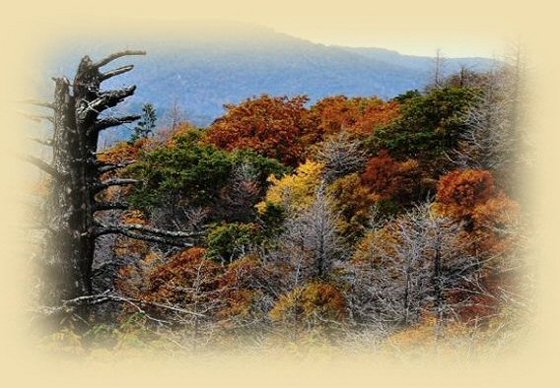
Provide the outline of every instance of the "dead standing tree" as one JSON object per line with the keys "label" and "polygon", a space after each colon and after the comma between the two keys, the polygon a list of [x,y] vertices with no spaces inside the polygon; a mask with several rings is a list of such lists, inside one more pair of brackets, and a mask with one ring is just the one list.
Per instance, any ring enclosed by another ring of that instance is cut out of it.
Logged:
{"label": "dead standing tree", "polygon": [[53,148],[51,164],[31,156],[26,159],[53,177],[51,191],[45,208],[46,224],[46,249],[48,297],[46,302],[50,305],[59,305],[70,299],[92,294],[92,268],[96,238],[106,234],[119,234],[132,238],[179,246],[191,246],[187,241],[192,235],[184,232],[163,230],[140,225],[105,225],[96,216],[97,211],[126,208],[128,204],[99,202],[95,197],[106,188],[117,185],[128,185],[140,183],[133,179],[112,179],[102,180],[103,174],[125,166],[106,164],[97,158],[98,139],[101,131],[138,120],[141,116],[135,115],[116,117],[101,113],[115,106],[134,93],[136,86],[131,86],[116,90],[102,91],[99,87],[103,81],[134,69],[132,64],[105,72],[100,69],[120,57],[132,55],[145,55],[145,51],[121,51],[94,63],[88,56],[83,56],[72,84],[66,77],[52,78],[55,82],[54,103],[31,101],[32,104],[51,109],[55,113],[49,120],[54,124],[53,137],[42,143]]}

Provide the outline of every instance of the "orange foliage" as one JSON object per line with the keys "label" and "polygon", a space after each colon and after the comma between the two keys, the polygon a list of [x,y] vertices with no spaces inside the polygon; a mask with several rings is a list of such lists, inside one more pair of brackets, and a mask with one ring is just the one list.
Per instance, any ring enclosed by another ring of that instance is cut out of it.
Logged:
{"label": "orange foliage", "polygon": [[491,198],[496,194],[495,180],[491,173],[485,170],[456,170],[439,179],[437,195],[438,209],[443,214],[451,217],[460,218],[464,218],[472,215],[475,207],[485,202]]}
{"label": "orange foliage", "polygon": [[230,151],[236,149],[252,149],[264,156],[277,159],[288,165],[295,166],[303,160],[308,132],[310,125],[307,111],[304,105],[309,99],[303,95],[292,98],[284,97],[273,97],[265,95],[258,98],[249,99],[238,105],[226,105],[227,113],[221,118],[215,121],[207,133],[206,140],[220,148]]}
{"label": "orange foliage", "polygon": [[311,116],[315,122],[318,130],[323,136],[333,134],[345,130],[352,134],[362,137],[367,136],[372,134],[376,128],[387,125],[400,116],[400,105],[397,101],[389,102],[385,102],[377,97],[369,98],[361,97],[349,98],[345,96],[336,96],[332,97],[328,97],[320,101],[311,108]]}
{"label": "orange foliage", "polygon": [[132,161],[136,160],[141,152],[150,148],[154,145],[154,141],[150,138],[142,138],[131,144],[128,142],[120,142],[107,149],[103,150],[99,155],[99,160],[106,163],[114,163],[114,164]]}
{"label": "orange foliage", "polygon": [[465,222],[466,238],[474,242],[472,246],[473,254],[494,259],[483,268],[478,281],[485,291],[473,294],[456,291],[449,295],[453,300],[460,303],[462,307],[456,311],[464,322],[475,322],[484,321],[496,314],[501,306],[499,305],[500,295],[516,285],[508,279],[510,273],[507,260],[508,255],[513,253],[518,237],[519,205],[496,188],[494,177],[489,171],[481,170],[456,170],[439,179],[436,208],[442,214]]}
{"label": "orange foliage", "polygon": [[164,301],[168,303],[184,303],[190,300],[193,293],[200,293],[214,289],[216,286],[216,279],[221,269],[219,265],[204,257],[206,249],[196,247],[187,249],[173,256],[170,261],[157,267],[150,271],[147,277],[147,288],[145,298],[152,301]]}
{"label": "orange foliage", "polygon": [[239,318],[248,317],[251,312],[251,308],[261,293],[259,289],[260,284],[265,284],[269,279],[269,275],[262,266],[260,261],[257,257],[247,256],[231,263],[218,281],[221,293],[221,297],[225,302],[224,308],[219,311],[218,316],[225,318],[237,317]]}
{"label": "orange foliage", "polygon": [[520,223],[520,209],[519,204],[509,198],[503,193],[499,193],[494,197],[475,207],[472,213],[472,219],[476,229],[475,231],[479,242],[479,247],[487,252],[487,254],[494,255],[507,253],[511,253],[515,246],[518,237],[515,227]]}
{"label": "orange foliage", "polygon": [[[147,254],[149,250],[149,244],[145,241],[130,238],[122,236],[119,236],[114,248],[115,252],[118,256],[125,256],[133,254],[139,256],[143,256]],[[140,210],[128,210],[120,214],[120,221],[124,224],[137,224],[144,225],[148,223],[145,216]]]}
{"label": "orange foliage", "polygon": [[413,160],[408,160],[404,162],[400,162],[392,158],[387,151],[383,150],[377,156],[370,159],[367,164],[366,169],[361,176],[362,183],[368,187],[382,199],[394,199],[400,202],[406,202],[411,200],[411,198],[418,190],[420,178],[420,173],[417,162]]}
{"label": "orange foliage", "polygon": [[507,231],[519,222],[519,205],[496,188],[494,178],[489,171],[481,170],[458,170],[450,173],[440,179],[438,186],[436,210],[444,215],[461,220],[466,222],[466,230],[473,233],[471,237],[477,240],[477,247],[486,250],[488,254],[504,252],[512,247],[514,236]]}

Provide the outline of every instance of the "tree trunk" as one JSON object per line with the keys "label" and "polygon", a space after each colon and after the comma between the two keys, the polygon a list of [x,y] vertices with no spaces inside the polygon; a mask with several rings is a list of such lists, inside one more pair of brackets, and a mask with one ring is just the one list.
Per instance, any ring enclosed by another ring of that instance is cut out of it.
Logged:
{"label": "tree trunk", "polygon": [[[92,293],[92,269],[96,237],[106,234],[120,234],[132,238],[184,247],[193,245],[181,239],[192,238],[196,234],[177,231],[168,231],[141,225],[106,225],[99,219],[94,218],[96,211],[127,208],[127,204],[98,202],[95,195],[111,186],[139,183],[133,179],[113,179],[101,180],[103,173],[127,166],[127,164],[105,164],[97,159],[98,140],[100,131],[140,119],[138,115],[118,117],[107,116],[99,117],[102,112],[115,106],[134,93],[135,86],[106,91],[100,90],[100,84],[105,80],[132,70],[132,65],[125,66],[103,73],[99,69],[120,57],[128,55],[145,55],[144,51],[121,51],[113,54],[95,63],[87,56],[82,58],[72,85],[66,77],[55,78],[54,103],[30,101],[31,104],[55,110],[52,120],[54,125],[53,138],[41,143],[53,147],[53,158],[51,164],[31,156],[26,159],[52,176],[51,192],[46,203],[46,250],[45,254],[46,272],[44,302],[47,306],[67,306],[67,301]],[[72,310],[85,318],[85,307]],[[57,307],[56,311],[65,311]]]}

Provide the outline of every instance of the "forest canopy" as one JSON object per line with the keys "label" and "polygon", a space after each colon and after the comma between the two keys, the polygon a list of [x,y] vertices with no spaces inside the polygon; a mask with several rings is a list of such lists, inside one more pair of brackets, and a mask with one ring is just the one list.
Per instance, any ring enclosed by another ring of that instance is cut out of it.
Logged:
{"label": "forest canopy", "polygon": [[[476,338],[483,342],[500,341],[519,320],[519,305],[523,305],[523,255],[526,237],[524,207],[515,190],[517,174],[524,166],[519,150],[524,140],[515,124],[519,98],[515,68],[505,66],[483,73],[461,71],[421,91],[413,90],[393,98],[329,96],[310,105],[308,96],[255,96],[225,107],[225,113],[204,129],[183,120],[168,128],[156,127],[157,112],[147,103],[142,116],[123,118],[122,122],[141,119],[130,139],[97,151],[98,181],[94,195],[98,233],[88,274],[89,293],[58,300],[66,307],[59,309],[50,301],[44,311],[65,312],[54,332],[77,335],[80,349],[98,346],[118,347],[131,332],[138,343],[149,345],[166,336],[186,347],[219,346],[232,339],[257,338],[263,343],[279,337],[295,342],[314,337],[334,344],[360,336],[403,344],[426,341],[424,330],[434,329],[433,341],[448,336]],[[115,104],[134,92],[126,89],[110,103]],[[56,180],[44,186],[56,188]]]}

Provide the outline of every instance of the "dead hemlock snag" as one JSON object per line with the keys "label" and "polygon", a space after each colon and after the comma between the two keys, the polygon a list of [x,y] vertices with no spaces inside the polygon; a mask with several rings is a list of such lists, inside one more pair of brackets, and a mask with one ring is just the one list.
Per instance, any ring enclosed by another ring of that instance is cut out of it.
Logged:
{"label": "dead hemlock snag", "polygon": [[26,101],[31,104],[52,110],[54,114],[49,120],[53,125],[53,138],[40,142],[53,148],[53,157],[50,163],[31,156],[25,158],[51,176],[54,180],[45,206],[46,226],[46,248],[45,252],[48,290],[45,303],[52,306],[64,305],[65,301],[92,294],[92,268],[96,237],[107,234],[120,234],[131,238],[184,247],[192,246],[187,240],[194,234],[177,231],[168,231],[140,225],[105,225],[94,215],[97,211],[128,208],[127,203],[110,203],[98,201],[95,196],[110,186],[141,183],[132,179],[109,179],[102,182],[101,177],[105,172],[124,167],[128,164],[111,165],[100,161],[97,156],[98,139],[101,131],[140,119],[139,115],[99,117],[102,112],[117,105],[135,92],[135,86],[105,91],[100,89],[101,83],[110,78],[132,70],[134,65],[129,65],[105,72],[100,71],[102,67],[123,56],[136,55],[145,55],[144,51],[127,50],[112,54],[97,62],[92,61],[89,56],[83,56],[72,84],[66,77],[55,77],[54,102]]}

